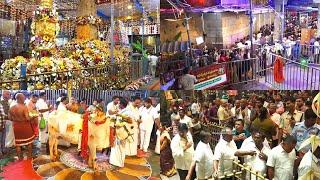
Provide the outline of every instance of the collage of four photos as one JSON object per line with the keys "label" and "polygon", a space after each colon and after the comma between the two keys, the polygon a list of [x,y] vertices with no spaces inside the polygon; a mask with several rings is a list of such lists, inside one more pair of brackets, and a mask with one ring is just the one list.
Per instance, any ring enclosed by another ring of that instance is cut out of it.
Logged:
{"label": "collage of four photos", "polygon": [[0,180],[94,180],[298,180],[320,180],[320,1],[316,0],[67,0],[0,0]]}

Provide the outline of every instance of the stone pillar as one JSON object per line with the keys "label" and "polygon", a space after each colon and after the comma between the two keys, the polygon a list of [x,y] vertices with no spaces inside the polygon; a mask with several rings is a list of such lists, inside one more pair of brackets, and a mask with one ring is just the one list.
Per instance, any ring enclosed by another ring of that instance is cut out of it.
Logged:
{"label": "stone pillar", "polygon": [[281,38],[281,18],[280,20],[281,16],[280,18],[281,10],[281,4],[276,4],[275,7],[276,15],[275,13],[274,26],[274,40],[280,40]]}
{"label": "stone pillar", "polygon": [[[283,23],[285,22],[285,20],[284,18],[282,22],[281,16],[282,18],[282,15],[285,19],[285,14],[284,15],[282,11],[283,7],[284,4],[284,6],[286,5],[288,0],[275,0],[275,10],[276,12],[274,26],[275,26],[274,37],[275,40],[282,40],[281,37],[281,29],[285,27]],[[283,30],[284,32],[284,29]]]}

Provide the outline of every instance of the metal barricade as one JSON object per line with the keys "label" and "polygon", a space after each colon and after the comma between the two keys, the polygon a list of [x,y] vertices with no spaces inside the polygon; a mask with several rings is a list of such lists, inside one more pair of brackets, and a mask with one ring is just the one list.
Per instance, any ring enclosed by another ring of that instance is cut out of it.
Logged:
{"label": "metal barricade", "polygon": [[221,180],[227,179],[238,180],[245,180],[243,179],[250,180],[269,180],[266,178],[266,174],[263,174],[263,175],[253,170],[252,169],[249,165],[245,164],[241,164],[239,160],[234,160],[233,163],[233,172],[228,174],[229,173],[226,173],[222,176],[218,176],[218,179]]}
{"label": "metal barricade", "polygon": [[[299,62],[294,61],[275,54],[270,53],[269,56],[269,61],[271,61],[271,66],[266,69],[266,71],[265,82],[271,85],[274,89],[289,90],[318,90],[320,87],[320,68],[315,66],[311,64],[303,64]],[[284,63],[284,82],[280,84],[275,82],[274,75],[274,63],[277,57],[283,58],[282,59]]]}
{"label": "metal barricade", "polygon": [[[7,80],[0,80],[0,85],[2,89],[26,89],[22,84],[26,84],[28,86],[32,86],[36,89],[66,89],[70,88],[75,89],[117,89],[115,88],[123,89],[131,82],[146,75],[147,73],[144,67],[145,66],[145,62],[141,60],[134,60],[124,64],[114,64],[78,69],[63,71],[50,72],[40,73],[26,74],[26,76],[18,79],[14,78]],[[122,77],[121,79],[118,77]]]}

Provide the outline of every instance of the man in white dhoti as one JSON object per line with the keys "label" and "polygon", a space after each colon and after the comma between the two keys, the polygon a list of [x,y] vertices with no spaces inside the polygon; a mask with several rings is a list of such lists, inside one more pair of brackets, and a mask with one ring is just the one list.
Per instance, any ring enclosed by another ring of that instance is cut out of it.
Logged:
{"label": "man in white dhoti", "polygon": [[41,92],[39,95],[39,98],[36,104],[36,109],[37,107],[38,112],[42,113],[41,114],[39,118],[39,122],[41,121],[42,116],[43,117],[46,123],[45,124],[45,128],[41,129],[40,128],[39,139],[41,143],[46,143],[48,139],[48,135],[47,130],[48,132],[47,126],[47,122],[50,109],[51,111],[51,106],[48,106],[47,102],[46,101],[46,96],[45,92]]}
{"label": "man in white dhoti", "polygon": [[[110,156],[109,163],[115,166],[122,167],[124,167],[124,163],[126,154],[126,139],[122,140],[118,137],[116,135],[115,139],[115,143],[114,141],[112,148],[111,146],[111,151]],[[127,101],[123,99],[121,99],[119,105],[119,114],[125,113],[127,110]],[[120,122],[115,122],[114,125],[116,130],[114,131],[117,131],[117,127],[115,126]],[[112,143],[111,141],[110,143]]]}
{"label": "man in white dhoti", "polygon": [[134,156],[137,155],[138,137],[139,132],[138,125],[141,121],[141,115],[139,109],[139,108],[141,104],[141,98],[136,96],[136,97],[133,98],[133,102],[128,105],[126,109],[122,114],[129,116],[133,121],[134,132],[133,136],[133,140],[132,142],[128,141],[126,143],[126,155],[130,156]]}
{"label": "man in white dhoti", "polygon": [[[57,111],[67,111],[67,107],[66,107],[68,103],[68,97],[64,96],[65,97],[61,97],[60,102],[58,106]],[[58,144],[60,145],[69,147],[71,145],[70,142],[66,141],[62,139],[59,139]]]}
{"label": "man in white dhoti", "polygon": [[144,106],[140,108],[141,118],[141,122],[139,126],[140,130],[140,150],[144,152],[140,152],[142,153],[147,153],[150,141],[151,134],[155,119],[157,115],[157,111],[156,110],[152,105],[152,101],[151,99],[147,99],[146,101],[145,99],[145,104]]}
{"label": "man in white dhoti", "polygon": [[[0,139],[5,143],[5,147],[13,147],[15,144],[15,140],[14,136],[13,129],[12,121],[9,121],[7,117],[8,113],[12,103],[11,95],[10,91],[6,90],[5,89],[2,93],[1,101],[0,103],[2,104],[4,111],[4,112],[6,115],[6,117],[4,122],[4,126],[3,133],[5,134],[4,139]],[[4,147],[4,152],[2,153],[6,153],[6,151]]]}

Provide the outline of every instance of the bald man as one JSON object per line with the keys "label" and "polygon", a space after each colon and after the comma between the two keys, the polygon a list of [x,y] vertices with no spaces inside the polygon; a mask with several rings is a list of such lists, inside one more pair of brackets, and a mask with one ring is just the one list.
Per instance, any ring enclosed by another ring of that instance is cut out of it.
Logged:
{"label": "bald man", "polygon": [[21,146],[23,146],[27,145],[28,147],[28,158],[32,158],[32,144],[35,137],[31,124],[31,120],[32,121],[36,120],[37,117],[31,117],[29,116],[29,112],[27,107],[24,103],[25,99],[25,96],[21,93],[17,93],[16,96],[17,104],[13,106],[9,109],[9,119],[13,121],[13,128],[14,132],[16,149],[19,160],[23,160],[23,155],[21,151]]}

